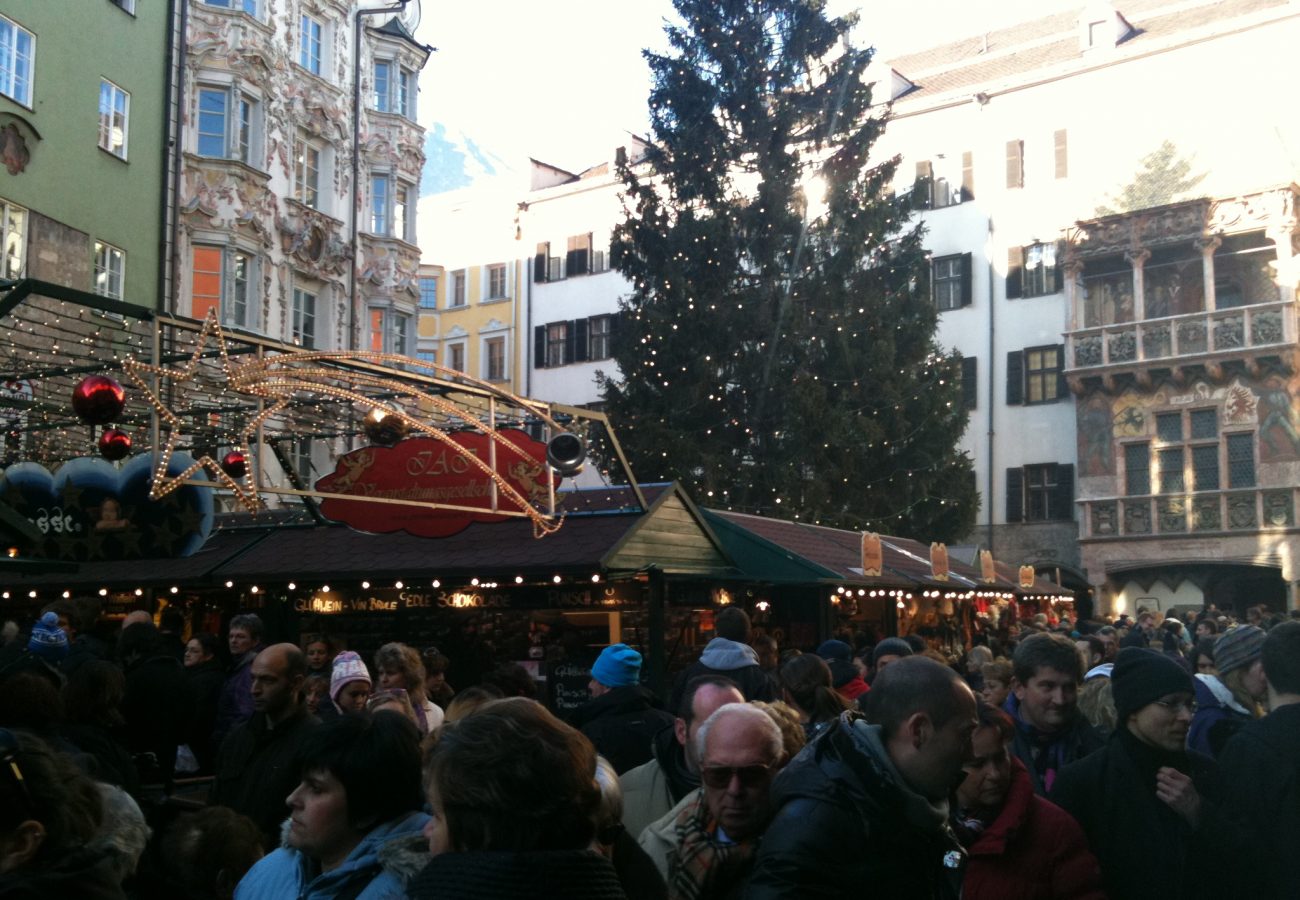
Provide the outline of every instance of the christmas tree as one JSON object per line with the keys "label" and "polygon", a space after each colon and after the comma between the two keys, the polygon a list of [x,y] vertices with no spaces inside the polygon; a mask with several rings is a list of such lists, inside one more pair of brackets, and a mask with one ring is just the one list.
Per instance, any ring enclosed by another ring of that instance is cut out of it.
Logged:
{"label": "christmas tree", "polygon": [[680,22],[667,26],[670,54],[645,53],[652,71],[652,144],[643,163],[622,165],[627,215],[612,237],[612,263],[632,284],[612,347],[621,377],[600,376],[608,411],[641,480],[680,480],[704,505],[934,540],[954,540],[970,531],[977,502],[970,460],[954,448],[966,425],[958,359],[937,347],[928,258],[918,226],[909,225],[911,197],[890,194],[898,159],[875,162],[868,155],[885,122],[871,110],[870,86],[862,79],[871,51],[849,46],[852,17],[828,18],[820,0],[674,0]]}

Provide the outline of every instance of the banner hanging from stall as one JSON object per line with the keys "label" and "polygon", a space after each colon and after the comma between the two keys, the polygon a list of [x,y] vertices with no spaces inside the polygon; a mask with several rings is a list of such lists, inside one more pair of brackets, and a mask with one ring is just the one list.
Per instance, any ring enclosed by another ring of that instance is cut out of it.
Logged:
{"label": "banner hanging from stall", "polygon": [[[360,531],[375,533],[404,532],[421,537],[443,537],[456,534],[474,522],[500,522],[512,517],[499,510],[518,511],[505,491],[495,490],[497,511],[493,512],[494,478],[468,459],[470,454],[487,463],[492,459],[492,437],[478,432],[461,432],[454,435],[455,445],[425,437],[404,440],[391,447],[371,446],[340,456],[335,471],[316,482],[314,489],[322,493],[356,496],[358,501],[328,496],[321,503],[322,514]],[[499,430],[502,439],[495,442],[495,476],[537,507],[545,506],[550,488],[559,484],[559,478],[546,465],[546,445],[517,430]],[[447,508],[367,501],[363,498],[445,504]]]}

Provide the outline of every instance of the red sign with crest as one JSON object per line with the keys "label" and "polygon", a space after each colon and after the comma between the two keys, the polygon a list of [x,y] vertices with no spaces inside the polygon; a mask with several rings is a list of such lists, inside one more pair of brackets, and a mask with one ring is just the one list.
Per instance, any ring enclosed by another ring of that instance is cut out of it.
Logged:
{"label": "red sign with crest", "polygon": [[[409,438],[391,447],[373,446],[351,452],[338,460],[335,471],[315,483],[315,490],[324,493],[426,502],[476,508],[483,512],[328,498],[321,500],[321,512],[327,517],[361,531],[377,533],[403,532],[424,537],[441,537],[455,534],[474,522],[500,522],[512,517],[492,510],[493,479],[467,457],[471,455],[487,464],[491,462],[490,436],[475,432],[457,432],[453,437],[457,447],[430,437]],[[496,470],[506,483],[537,508],[546,509],[549,476],[557,486],[560,480],[546,465],[546,445],[515,429],[499,430],[496,445]],[[497,489],[497,509],[517,513],[519,503],[505,491]]]}

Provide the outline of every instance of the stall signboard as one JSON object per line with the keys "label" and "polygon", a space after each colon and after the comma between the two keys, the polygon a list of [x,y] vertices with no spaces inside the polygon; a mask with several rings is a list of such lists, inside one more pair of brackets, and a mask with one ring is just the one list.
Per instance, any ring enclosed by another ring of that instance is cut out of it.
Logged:
{"label": "stall signboard", "polygon": [[570,659],[555,662],[549,667],[546,682],[551,707],[558,716],[567,719],[591,698],[589,687],[591,679],[591,668],[596,658],[594,653],[587,659]]}
{"label": "stall signboard", "polygon": [[346,596],[337,592],[313,594],[296,598],[293,605],[296,612],[304,614],[331,615],[354,613],[394,613],[416,610],[525,610],[556,609],[572,611],[593,611],[612,610],[643,605],[646,601],[645,587],[635,583],[620,582],[616,584],[593,584],[585,586],[524,586],[487,589],[475,586],[452,586],[421,590],[407,589],[379,589]]}
{"label": "stall signboard", "polygon": [[[316,482],[315,490],[324,494],[349,495],[359,500],[326,496],[320,506],[323,515],[361,531],[376,533],[404,532],[421,537],[445,537],[459,532],[474,522],[499,522],[521,509],[517,501],[500,487],[504,482],[534,507],[545,508],[551,488],[560,482],[546,464],[546,446],[520,430],[506,429],[497,432],[503,440],[495,440],[495,467],[499,482],[469,457],[490,463],[493,453],[493,437],[477,432],[460,432],[452,435],[453,444],[424,436],[405,440],[391,447],[371,446],[340,456],[335,471]],[[363,499],[416,501],[459,508],[367,502]]]}

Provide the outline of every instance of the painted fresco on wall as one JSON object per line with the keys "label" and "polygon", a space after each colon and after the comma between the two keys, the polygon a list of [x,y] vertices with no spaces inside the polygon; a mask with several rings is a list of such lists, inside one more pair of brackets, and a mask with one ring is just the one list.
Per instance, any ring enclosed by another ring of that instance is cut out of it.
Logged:
{"label": "painted fresco on wall", "polygon": [[1261,386],[1258,405],[1259,437],[1259,457],[1261,463],[1283,462],[1300,460],[1300,433],[1297,428],[1293,399],[1300,390],[1300,374],[1292,376],[1289,381],[1282,375],[1275,374],[1267,377]]}
{"label": "painted fresco on wall", "polygon": [[1215,386],[1201,380],[1185,388],[1165,385],[1148,394],[1130,389],[1116,397],[1098,393],[1079,403],[1077,415],[1079,472],[1083,476],[1112,476],[1116,474],[1116,441],[1155,437],[1156,413],[1216,406],[1221,429],[1258,428],[1259,463],[1300,461],[1300,427],[1293,398],[1300,396],[1300,373],[1290,377],[1278,373],[1259,380],[1241,376],[1226,384]]}

